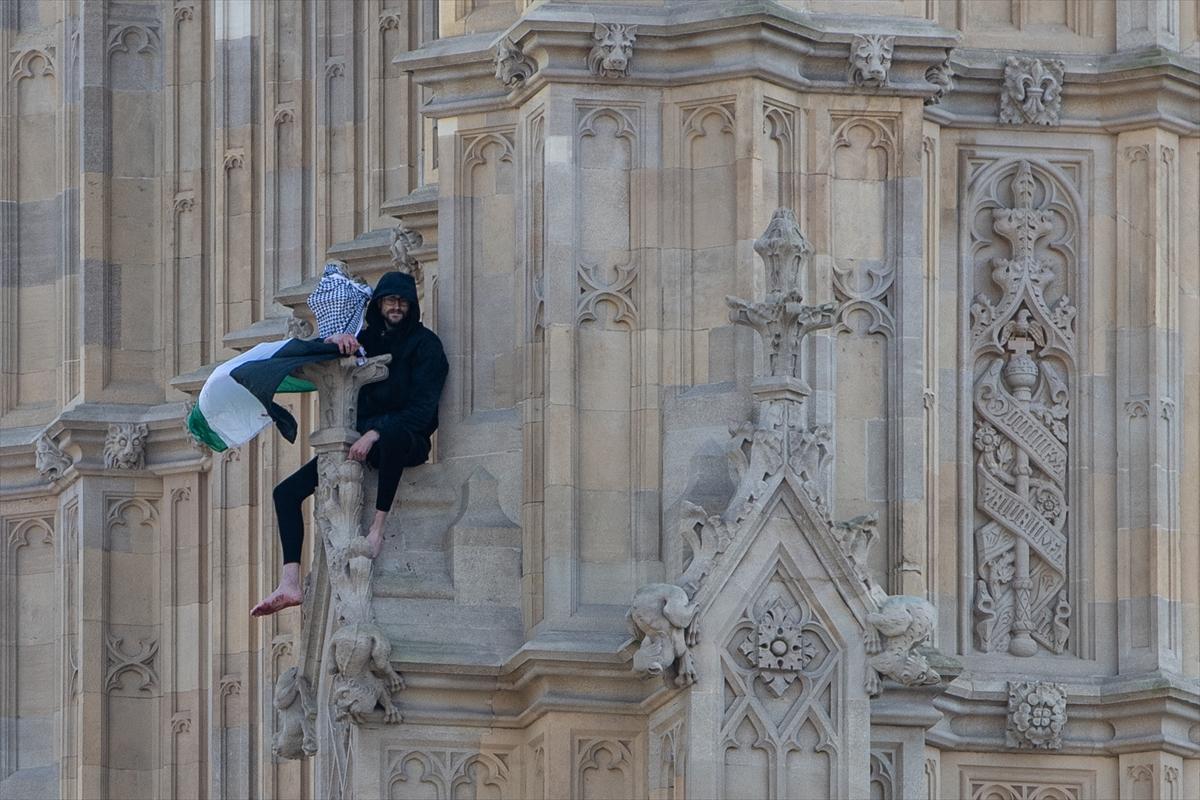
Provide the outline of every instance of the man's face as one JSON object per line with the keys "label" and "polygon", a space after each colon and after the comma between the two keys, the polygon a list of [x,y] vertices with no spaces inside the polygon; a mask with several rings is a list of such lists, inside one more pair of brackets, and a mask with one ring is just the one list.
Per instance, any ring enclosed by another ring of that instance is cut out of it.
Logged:
{"label": "man's face", "polygon": [[406,316],[409,310],[409,305],[408,301],[398,296],[385,296],[380,301],[380,310],[386,322],[390,325],[397,325],[401,323]]}

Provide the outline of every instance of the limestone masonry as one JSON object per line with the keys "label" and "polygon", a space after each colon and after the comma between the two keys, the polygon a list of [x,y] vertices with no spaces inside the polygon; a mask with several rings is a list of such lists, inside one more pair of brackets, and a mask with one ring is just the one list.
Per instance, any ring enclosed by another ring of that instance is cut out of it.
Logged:
{"label": "limestone masonry", "polygon": [[[0,799],[681,800],[1117,800],[1200,797],[1200,1],[1168,0],[0,0],[0,368]],[[375,477],[347,457],[359,387],[387,376],[387,357],[305,366],[317,393],[278,396],[300,423],[295,446],[271,430],[241,448],[213,454],[182,423],[214,367],[261,342],[316,335],[306,300],[329,260],[371,283],[390,269],[412,274],[451,364],[430,463],[406,470],[378,559],[360,536],[374,510]],[[271,487],[315,455],[322,483],[306,514],[304,606],[257,620],[248,609],[275,585],[281,565]]]}

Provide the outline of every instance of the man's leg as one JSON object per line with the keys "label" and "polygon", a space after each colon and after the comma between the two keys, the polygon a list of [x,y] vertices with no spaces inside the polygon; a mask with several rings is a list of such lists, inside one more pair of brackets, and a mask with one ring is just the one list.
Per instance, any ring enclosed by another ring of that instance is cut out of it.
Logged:
{"label": "man's leg", "polygon": [[315,457],[275,487],[273,493],[284,563],[279,584],[275,590],[250,611],[253,616],[269,615],[288,607],[299,605],[304,597],[300,577],[300,564],[304,534],[301,505],[306,498],[314,493],[318,482],[317,461]]}
{"label": "man's leg", "polygon": [[383,531],[387,516],[393,504],[405,463],[410,463],[411,437],[405,435],[403,445],[399,445],[394,441],[383,437],[374,445],[373,452],[378,468],[376,511],[367,535],[373,558],[378,557],[383,545]]}

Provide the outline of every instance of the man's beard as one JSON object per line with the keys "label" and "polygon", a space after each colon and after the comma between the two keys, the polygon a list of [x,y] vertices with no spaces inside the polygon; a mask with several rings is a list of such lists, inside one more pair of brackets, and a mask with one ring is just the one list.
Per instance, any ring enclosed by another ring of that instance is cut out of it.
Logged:
{"label": "man's beard", "polygon": [[[388,327],[398,327],[403,323],[405,316],[403,312],[391,312],[384,315],[385,322]],[[395,318],[393,321],[393,315]]]}

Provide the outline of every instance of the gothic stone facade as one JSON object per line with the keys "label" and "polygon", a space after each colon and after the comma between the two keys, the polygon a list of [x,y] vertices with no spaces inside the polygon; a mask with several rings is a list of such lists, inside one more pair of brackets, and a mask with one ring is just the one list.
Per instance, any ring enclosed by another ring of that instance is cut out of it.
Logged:
{"label": "gothic stone facade", "polygon": [[[579,0],[10,0],[0,5],[0,210],[0,798],[767,798],[1175,798],[1200,795],[1200,13],[1195,0],[645,0],[616,3]],[[452,364],[432,463],[407,472],[384,554],[372,564],[354,541],[374,482],[343,462],[347,398],[384,366],[328,366],[313,373],[321,392],[289,401],[303,432],[295,447],[272,435],[219,455],[195,447],[180,422],[212,366],[261,341],[312,332],[303,302],[328,257],[370,281],[393,267],[414,273]],[[311,578],[304,608],[256,621],[246,611],[279,574],[271,485],[316,453],[324,476],[305,555]]]}

